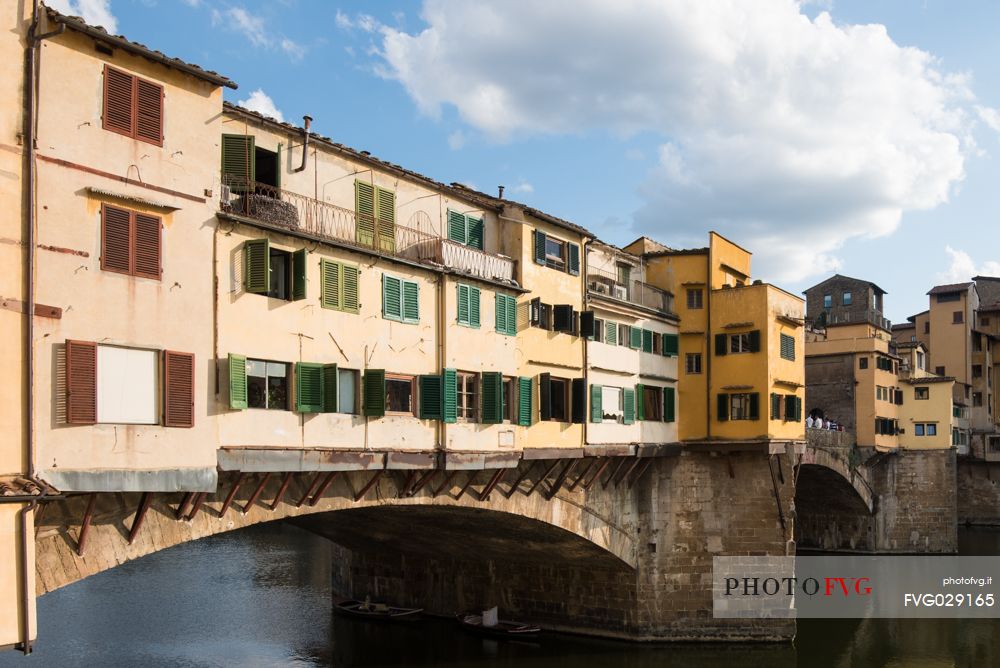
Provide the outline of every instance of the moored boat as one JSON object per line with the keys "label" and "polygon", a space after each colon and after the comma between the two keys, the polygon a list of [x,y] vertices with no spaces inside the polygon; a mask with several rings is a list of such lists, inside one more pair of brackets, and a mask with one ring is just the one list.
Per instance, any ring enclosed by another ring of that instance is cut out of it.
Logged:
{"label": "moored boat", "polygon": [[457,616],[457,620],[465,629],[492,637],[514,639],[532,638],[540,634],[541,630],[538,626],[531,625],[526,623],[509,620],[494,619],[491,623],[484,623],[484,615],[475,613],[462,613]]}
{"label": "moored boat", "polygon": [[418,618],[423,611],[423,608],[408,608],[373,602],[368,600],[362,601],[346,599],[335,603],[335,610],[343,615],[371,620],[382,621],[408,621]]}

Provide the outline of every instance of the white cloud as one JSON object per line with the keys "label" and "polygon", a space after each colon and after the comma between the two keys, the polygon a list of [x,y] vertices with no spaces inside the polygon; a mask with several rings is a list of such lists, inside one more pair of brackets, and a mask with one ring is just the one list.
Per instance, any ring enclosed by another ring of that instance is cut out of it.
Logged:
{"label": "white cloud", "polygon": [[982,121],[990,128],[996,132],[1000,132],[1000,110],[993,108],[977,105],[975,108],[977,114]]}
{"label": "white cloud", "polygon": [[511,188],[512,193],[519,193],[530,194],[534,192],[534,188],[532,184],[523,180]]}
{"label": "white cloud", "polygon": [[238,101],[238,105],[257,112],[275,119],[279,121],[284,121],[282,112],[278,109],[273,101],[261,88],[252,91],[248,99]]}
{"label": "white cloud", "polygon": [[281,49],[293,59],[297,61],[302,59],[304,56],[306,51],[306,47],[288,38],[283,38],[280,43]]}
{"label": "white cloud", "polygon": [[111,34],[117,34],[117,21],[111,10],[111,0],[47,0],[47,6],[65,15],[81,17],[86,23],[104,28]]}
{"label": "white cloud", "polygon": [[368,33],[372,33],[380,29],[381,25],[375,18],[370,15],[364,14],[359,14],[353,19],[349,16],[338,9],[335,15],[335,23],[338,28],[345,30],[360,30]]}
{"label": "white cloud", "polygon": [[[243,34],[253,46],[270,49],[281,49],[292,61],[300,61],[305,55],[309,48],[292,39],[270,31],[264,17],[252,13],[242,6],[232,6],[222,10],[212,7],[210,15],[213,26],[223,26],[227,29]],[[190,4],[200,2],[200,0],[184,0]]]}
{"label": "white cloud", "polygon": [[947,245],[944,250],[950,259],[949,267],[944,271],[937,274],[938,283],[953,283],[966,282],[979,275],[994,276],[1000,276],[1000,261],[986,261],[978,266],[967,252],[955,249]]}
{"label": "white cloud", "polygon": [[184,4],[185,4],[191,7],[199,7],[201,4],[201,0],[183,0]]}
{"label": "white cloud", "polygon": [[380,74],[400,82],[422,112],[436,117],[444,104],[454,107],[465,122],[498,140],[541,134],[566,134],[605,131],[621,136],[648,134],[659,144],[657,165],[639,191],[645,203],[635,212],[633,226],[670,244],[704,244],[707,229],[716,229],[755,250],[755,272],[771,280],[799,280],[837,267],[837,252],[847,240],[892,234],[906,211],[928,209],[945,202],[964,177],[966,159],[976,151],[971,133],[977,118],[966,76],[943,72],[932,54],[894,43],[883,25],[837,25],[826,11],[809,18],[797,0],[633,0],[613,4],[596,0],[511,0],[503,3],[463,0],[426,0],[421,13],[427,27],[415,35],[380,25]]}
{"label": "white cloud", "polygon": [[466,144],[466,136],[460,129],[449,134],[447,140],[448,145],[451,150],[460,150]]}
{"label": "white cloud", "polygon": [[224,18],[231,22],[236,30],[243,33],[252,44],[256,46],[265,46],[271,43],[265,28],[263,18],[252,14],[243,7],[236,6],[227,8],[223,13]]}

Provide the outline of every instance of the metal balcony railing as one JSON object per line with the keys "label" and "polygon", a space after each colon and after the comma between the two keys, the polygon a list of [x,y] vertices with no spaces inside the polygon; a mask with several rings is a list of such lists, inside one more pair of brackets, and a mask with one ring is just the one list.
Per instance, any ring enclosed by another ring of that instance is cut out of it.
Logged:
{"label": "metal balcony railing", "polygon": [[617,275],[588,265],[587,276],[589,293],[600,295],[652,309],[665,313],[673,313],[673,294],[655,287],[639,280],[630,279],[626,282],[622,282]]}

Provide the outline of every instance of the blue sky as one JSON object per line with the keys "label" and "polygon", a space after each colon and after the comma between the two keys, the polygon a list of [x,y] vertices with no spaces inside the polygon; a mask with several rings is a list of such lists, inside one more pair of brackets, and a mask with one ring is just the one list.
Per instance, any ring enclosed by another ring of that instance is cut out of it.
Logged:
{"label": "blue sky", "polygon": [[240,84],[226,99],[278,112],[291,123],[310,113],[316,132],[446,182],[459,181],[493,194],[504,183],[508,196],[584,225],[611,243],[625,244],[643,232],[677,248],[703,245],[708,229],[717,229],[754,252],[754,275],[797,292],[835,272],[870,279],[888,291],[887,313],[894,321],[926,308],[926,291],[935,283],[965,280],[975,273],[1000,274],[1000,235],[997,224],[1000,170],[1000,3],[981,1],[864,0],[797,3],[793,0],[612,0],[360,2],[289,0],[50,0],[55,5],[152,47],[220,72]]}

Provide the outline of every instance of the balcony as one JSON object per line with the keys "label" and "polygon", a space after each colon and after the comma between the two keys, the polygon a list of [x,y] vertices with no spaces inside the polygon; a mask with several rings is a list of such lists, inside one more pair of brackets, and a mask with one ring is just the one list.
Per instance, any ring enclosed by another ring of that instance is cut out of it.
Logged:
{"label": "balcony", "polygon": [[638,280],[630,279],[626,282],[622,282],[616,275],[597,268],[588,266],[587,272],[588,288],[588,293],[648,308],[663,313],[673,313],[673,294]]}
{"label": "balcony", "polygon": [[303,233],[313,238],[424,264],[442,267],[481,278],[510,282],[514,279],[514,261],[510,258],[489,253],[448,240],[431,230],[422,230],[400,225],[394,221],[365,215],[358,215],[355,211],[265,184],[242,180],[223,183],[220,199],[220,210],[228,214],[260,222],[268,226]]}
{"label": "balcony", "polygon": [[867,323],[891,332],[891,321],[883,317],[877,312],[868,311],[863,314],[847,312],[839,313],[827,311],[823,311],[815,321],[815,325],[822,327],[829,325],[852,324],[862,324]]}

